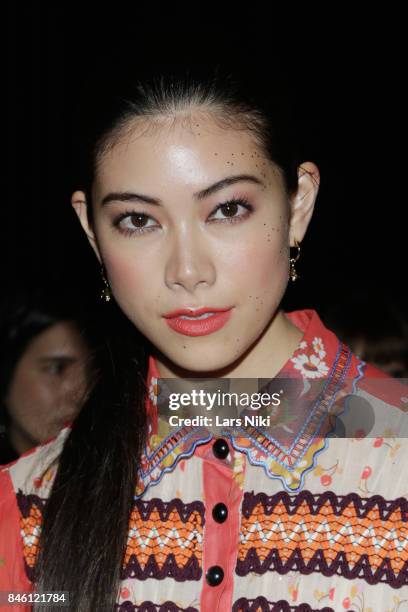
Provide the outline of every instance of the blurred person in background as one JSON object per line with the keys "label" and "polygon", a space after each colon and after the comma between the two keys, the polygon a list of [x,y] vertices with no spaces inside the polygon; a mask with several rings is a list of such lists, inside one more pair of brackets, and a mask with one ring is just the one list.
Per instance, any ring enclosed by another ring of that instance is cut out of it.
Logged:
{"label": "blurred person in background", "polygon": [[92,369],[91,365],[89,343],[83,332],[81,318],[77,314],[73,305],[59,292],[52,295],[42,291],[30,292],[21,292],[3,300],[0,309],[0,464],[9,463],[34,447],[57,435],[66,422],[71,420],[79,413]]}
{"label": "blurred person in background", "polygon": [[363,292],[356,292],[343,301],[339,301],[333,306],[328,306],[322,317],[326,324],[330,328],[362,359],[368,363],[372,364],[393,377],[408,379],[408,318],[399,303],[390,296],[386,298],[377,295],[371,290]]}

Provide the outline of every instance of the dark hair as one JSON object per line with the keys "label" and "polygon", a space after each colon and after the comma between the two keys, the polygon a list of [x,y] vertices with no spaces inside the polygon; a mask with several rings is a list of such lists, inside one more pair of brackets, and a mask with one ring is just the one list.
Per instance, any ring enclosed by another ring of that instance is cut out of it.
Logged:
{"label": "dark hair", "polygon": [[359,357],[381,368],[394,364],[401,364],[388,372],[395,377],[406,378],[408,370],[408,321],[403,308],[393,296],[378,295],[378,291],[374,288],[367,288],[364,292],[358,291],[347,295],[347,300],[343,299],[328,308],[322,315],[327,326],[331,329],[354,351],[359,353]]}
{"label": "dark hair", "polygon": [[[118,594],[130,517],[138,474],[138,463],[146,438],[145,404],[149,343],[114,303],[111,310],[106,339],[100,357],[99,377],[82,410],[76,419],[59,458],[59,467],[50,496],[44,511],[35,587],[42,592],[64,590],[70,592],[70,607],[77,612],[106,611],[115,609]],[[288,194],[297,190],[297,167],[300,162],[295,144],[295,130],[289,110],[289,101],[278,88],[272,91],[263,79],[242,73],[238,76],[218,66],[207,75],[203,69],[154,75],[125,84],[125,93],[121,91],[123,83],[113,84],[104,79],[102,91],[94,88],[91,99],[97,102],[73,121],[79,134],[75,155],[82,149],[84,155],[75,187],[87,192],[89,221],[92,225],[92,189],[101,156],[127,132],[134,118],[143,117],[152,121],[160,117],[176,118],[181,110],[199,106],[210,111],[219,124],[227,129],[244,129],[250,131],[265,154],[281,171],[284,187]],[[107,89],[113,87],[115,93],[107,105]],[[40,604],[35,610],[45,610]]]}

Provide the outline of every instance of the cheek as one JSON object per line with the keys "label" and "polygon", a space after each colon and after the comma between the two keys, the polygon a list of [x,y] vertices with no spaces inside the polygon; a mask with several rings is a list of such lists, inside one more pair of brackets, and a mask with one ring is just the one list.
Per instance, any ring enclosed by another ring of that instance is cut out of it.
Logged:
{"label": "cheek", "polygon": [[142,287],[146,287],[148,279],[154,278],[154,270],[149,266],[139,261],[135,261],[132,257],[124,257],[113,254],[105,256],[104,260],[109,274],[109,281],[112,289],[116,295],[120,295],[124,296],[133,294],[134,290]]}
{"label": "cheek", "polygon": [[157,266],[147,259],[140,260],[135,259],[135,255],[126,257],[116,254],[106,255],[104,259],[108,273],[109,282],[116,301],[121,309],[139,329],[143,331],[145,318],[150,316],[152,302],[156,302],[159,298],[160,292],[158,285],[162,276]]}
{"label": "cheek", "polygon": [[283,232],[279,232],[271,230],[262,235],[255,241],[246,241],[242,243],[239,249],[235,249],[228,265],[229,270],[234,269],[233,277],[238,285],[248,290],[260,291],[263,293],[267,293],[279,287],[287,282],[289,262],[286,242],[283,238]]}
{"label": "cheek", "polygon": [[53,401],[54,397],[47,386],[41,381],[41,375],[34,376],[32,372],[28,373],[19,372],[15,377],[10,390],[7,400],[7,407],[10,413],[11,418],[22,426],[37,423],[46,414],[53,408]]}
{"label": "cheek", "polygon": [[107,277],[111,288],[116,298],[120,301],[133,294],[135,290],[144,287],[151,267],[146,260],[145,253],[139,242],[140,238],[125,238],[107,230],[101,221],[100,226],[96,225],[96,232],[102,257],[107,273]]}

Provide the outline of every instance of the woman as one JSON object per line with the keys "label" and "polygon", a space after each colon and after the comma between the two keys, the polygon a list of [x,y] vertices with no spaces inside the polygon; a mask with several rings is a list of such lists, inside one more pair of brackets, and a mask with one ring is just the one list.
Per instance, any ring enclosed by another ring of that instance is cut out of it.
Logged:
{"label": "woman", "polygon": [[0,385],[1,393],[0,414],[0,464],[9,463],[30,449],[56,436],[66,422],[70,422],[80,410],[82,397],[92,370],[90,359],[89,332],[85,336],[80,317],[71,303],[62,294],[52,295],[48,292],[37,290],[12,294],[2,300],[0,311]]}
{"label": "woman", "polygon": [[[289,279],[296,280],[299,252],[318,194],[319,170],[312,161],[299,162],[279,107],[250,80],[227,78],[220,72],[209,79],[166,77],[139,84],[112,114],[102,113],[106,126],[94,136],[87,183],[72,194],[72,205],[101,266],[105,286],[103,296],[113,311],[100,376],[79,416],[53,440],[2,469],[0,584],[2,591],[70,592],[69,609],[77,611],[133,610],[192,611],[394,609],[408,599],[406,538],[408,481],[404,467],[405,443],[375,425],[385,415],[388,429],[398,425],[404,404],[398,387],[361,361],[325,327],[313,309],[284,313],[280,307]],[[273,439],[263,427],[227,428],[221,437],[205,426],[172,428],[158,409],[157,383],[159,378],[179,382],[183,379],[277,380],[282,404],[291,409],[301,399],[302,410],[289,411],[280,425],[289,442]]]}

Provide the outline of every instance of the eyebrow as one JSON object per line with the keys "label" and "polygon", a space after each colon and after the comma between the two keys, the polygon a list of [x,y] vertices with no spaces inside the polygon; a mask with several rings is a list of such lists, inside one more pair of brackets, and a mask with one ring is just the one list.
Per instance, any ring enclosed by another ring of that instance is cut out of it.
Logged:
{"label": "eyebrow", "polygon": [[74,357],[56,353],[57,354],[53,354],[43,357],[39,357],[39,362],[44,363],[57,360],[66,363],[73,363],[77,361],[77,357]]}
{"label": "eyebrow", "polygon": [[[265,187],[264,182],[256,176],[247,174],[241,174],[227,177],[200,191],[193,194],[194,199],[198,201],[205,199],[214,193],[226,187],[234,184],[238,182],[251,182]],[[104,206],[114,201],[125,202],[143,202],[149,204],[160,206],[162,205],[162,200],[145,195],[128,192],[110,192],[101,200],[101,206]]]}

